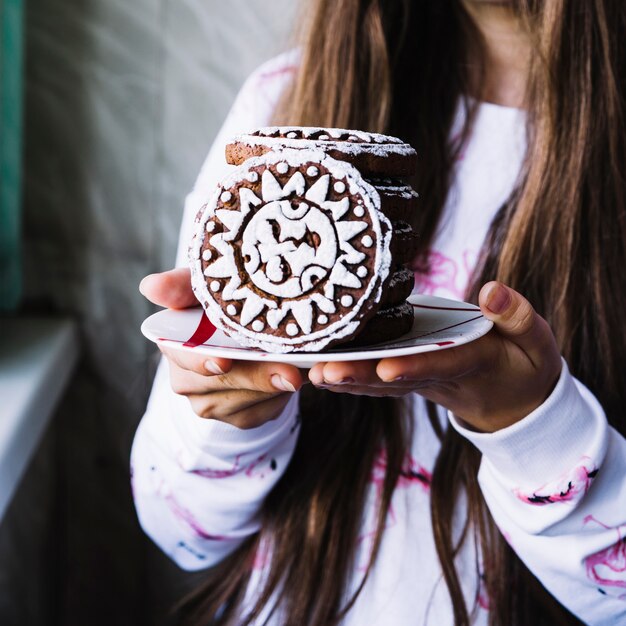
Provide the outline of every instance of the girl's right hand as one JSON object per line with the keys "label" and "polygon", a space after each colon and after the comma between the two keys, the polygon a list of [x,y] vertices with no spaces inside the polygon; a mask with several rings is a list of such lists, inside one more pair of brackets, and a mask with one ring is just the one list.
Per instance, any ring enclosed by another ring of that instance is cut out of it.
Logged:
{"label": "girl's right hand", "polygon": [[[189,352],[158,346],[169,362],[171,386],[174,392],[187,397],[195,413],[204,418],[211,418],[226,422],[243,429],[253,428],[278,417],[287,403],[291,394],[299,389],[304,381],[298,369],[287,364],[247,361],[234,361],[222,358],[208,358]],[[190,272],[186,269],[176,269],[162,273],[149,275],[142,280],[139,289],[146,298],[157,305],[174,309],[181,309],[199,305],[191,289]]]}

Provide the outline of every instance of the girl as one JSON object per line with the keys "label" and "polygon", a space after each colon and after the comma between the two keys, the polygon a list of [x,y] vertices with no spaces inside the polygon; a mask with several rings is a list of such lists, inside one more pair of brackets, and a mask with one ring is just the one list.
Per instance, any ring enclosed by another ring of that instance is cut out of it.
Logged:
{"label": "girl", "polygon": [[[452,350],[373,362],[318,364],[307,373],[284,364],[233,362],[166,350],[146,414],[137,432],[132,458],[135,502],[143,529],[185,570],[207,569],[205,584],[186,600],[184,611],[190,624],[388,625],[421,624],[626,624],[626,342],[622,319],[626,304],[622,270],[626,265],[626,5],[620,0],[518,0],[514,2],[385,0],[310,1],[300,51],[274,60],[255,73],[244,87],[187,201],[179,262],[183,264],[191,219],[225,169],[222,149],[229,136],[272,121],[373,130],[398,135],[418,148],[422,165],[413,185],[421,194],[421,208],[414,221],[423,246],[416,263],[418,290],[477,301],[496,328],[481,340]],[[141,291],[156,304],[178,308],[195,305],[186,269],[146,277]]]}

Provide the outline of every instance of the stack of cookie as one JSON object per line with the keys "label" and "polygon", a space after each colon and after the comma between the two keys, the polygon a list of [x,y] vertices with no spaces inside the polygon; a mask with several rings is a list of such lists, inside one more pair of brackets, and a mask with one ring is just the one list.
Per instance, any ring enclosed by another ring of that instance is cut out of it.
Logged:
{"label": "stack of cookie", "polygon": [[408,145],[393,137],[347,130],[284,127],[262,129],[235,138],[226,148],[226,161],[238,167],[222,182],[199,213],[190,252],[193,289],[213,323],[242,344],[271,352],[316,351],[341,343],[373,344],[397,338],[410,330],[413,320],[413,309],[406,301],[413,288],[413,273],[404,266],[414,258],[418,239],[406,221],[415,207],[417,193],[397,179],[414,173],[417,153]]}

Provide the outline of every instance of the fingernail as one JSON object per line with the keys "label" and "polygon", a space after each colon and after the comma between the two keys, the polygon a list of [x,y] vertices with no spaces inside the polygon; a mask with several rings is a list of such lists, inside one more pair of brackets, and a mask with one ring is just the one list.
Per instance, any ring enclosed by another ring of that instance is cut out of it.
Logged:
{"label": "fingernail", "polygon": [[207,360],[204,364],[205,368],[211,373],[217,375],[223,375],[226,373],[218,366],[219,365],[211,360]]}
{"label": "fingernail", "polygon": [[508,308],[511,298],[508,290],[500,285],[496,285],[488,292],[486,306],[490,311],[496,314],[500,314]]}
{"label": "fingernail", "polygon": [[296,388],[287,380],[278,374],[273,374],[270,379],[273,386],[277,389],[282,391],[291,392],[291,393],[296,392]]}
{"label": "fingernail", "polygon": [[336,381],[331,381],[325,380],[326,384],[333,385],[340,385],[353,384],[355,383],[355,379],[351,377],[346,377]]}
{"label": "fingernail", "polygon": [[144,286],[146,281],[149,277],[148,275],[141,280],[138,288],[140,293],[143,295],[145,295],[144,290],[145,292],[145,288]]}

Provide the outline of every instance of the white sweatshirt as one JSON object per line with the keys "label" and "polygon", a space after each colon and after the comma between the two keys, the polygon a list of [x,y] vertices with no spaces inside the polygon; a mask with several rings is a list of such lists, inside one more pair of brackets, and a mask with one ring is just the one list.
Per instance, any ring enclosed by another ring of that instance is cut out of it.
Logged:
{"label": "white sweatshirt", "polygon": [[[558,383],[547,401],[522,421],[490,435],[465,430],[449,415],[450,424],[482,452],[479,480],[491,513],[507,541],[540,581],[564,605],[588,625],[626,625],[626,440],[608,425],[602,408],[589,390],[571,376],[565,363]],[[184,570],[200,570],[220,561],[260,527],[256,512],[289,463],[298,436],[297,417],[298,398],[296,393],[280,417],[256,429],[241,430],[220,421],[196,417],[186,399],[171,392],[166,363],[161,362],[147,409],[137,432],[132,453],[133,492],[139,519],[147,535]],[[415,433],[404,471],[394,493],[381,549],[368,582],[344,622],[348,626],[416,624],[452,625],[451,603],[436,556],[429,514],[429,479],[440,445],[428,422],[423,399],[414,394],[412,405]],[[525,149],[524,114],[517,110],[482,103],[470,141],[455,166],[455,177],[442,222],[431,252],[431,273],[419,279],[419,292],[461,299],[491,220],[514,186]],[[294,71],[294,56],[284,55],[259,68],[244,85],[203,167],[193,192],[187,197],[177,264],[184,265],[191,224],[197,209],[229,167],[224,162],[224,145],[230,136],[268,123],[279,95]],[[457,562],[469,607],[479,598],[475,624],[487,624],[489,600],[481,586],[474,544],[467,540]],[[351,583],[353,590],[359,583],[368,557],[375,525],[374,512],[386,462],[381,457],[373,469],[370,495],[358,548],[358,560]],[[259,553],[248,596],[253,597],[267,560]],[[464,502],[460,502],[459,520],[463,519]],[[280,625],[279,614],[271,622]]]}

